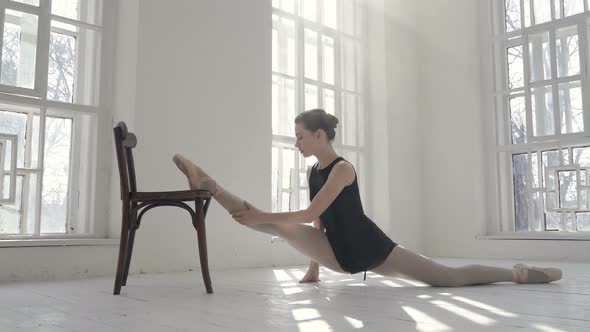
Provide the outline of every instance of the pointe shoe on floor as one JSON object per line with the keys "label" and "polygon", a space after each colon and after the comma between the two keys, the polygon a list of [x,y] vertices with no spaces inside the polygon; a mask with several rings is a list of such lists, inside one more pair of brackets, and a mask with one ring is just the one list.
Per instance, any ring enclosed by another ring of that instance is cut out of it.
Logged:
{"label": "pointe shoe on floor", "polygon": [[557,268],[543,268],[525,265],[526,264],[516,264],[514,266],[513,273],[515,282],[522,284],[527,284],[548,283],[556,281],[562,279],[562,271]]}

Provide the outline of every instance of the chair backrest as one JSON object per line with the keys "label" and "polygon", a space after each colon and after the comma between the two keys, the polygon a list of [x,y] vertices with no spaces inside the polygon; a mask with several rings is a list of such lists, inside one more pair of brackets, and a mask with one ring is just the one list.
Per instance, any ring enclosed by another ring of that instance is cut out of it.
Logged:
{"label": "chair backrest", "polygon": [[128,199],[130,192],[136,192],[137,190],[134,161],[132,149],[137,145],[137,139],[134,133],[128,131],[125,122],[119,122],[113,129],[114,133],[115,145],[120,178],[121,194],[121,199],[124,200]]}

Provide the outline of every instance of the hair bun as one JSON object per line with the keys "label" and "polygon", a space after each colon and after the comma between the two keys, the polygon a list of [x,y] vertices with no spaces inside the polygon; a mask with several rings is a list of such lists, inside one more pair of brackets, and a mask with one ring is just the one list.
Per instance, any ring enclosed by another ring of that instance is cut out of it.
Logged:
{"label": "hair bun", "polygon": [[330,127],[335,129],[337,126],[337,125],[339,122],[338,118],[331,114],[326,114],[326,121],[327,123]]}

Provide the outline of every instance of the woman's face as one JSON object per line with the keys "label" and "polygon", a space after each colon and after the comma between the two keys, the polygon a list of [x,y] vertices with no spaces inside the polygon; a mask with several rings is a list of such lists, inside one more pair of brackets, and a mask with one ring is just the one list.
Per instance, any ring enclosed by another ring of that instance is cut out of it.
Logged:
{"label": "woman's face", "polygon": [[295,127],[296,142],[295,145],[299,150],[304,157],[308,157],[314,155],[318,148],[319,144],[321,140],[321,135],[319,130],[314,133],[305,128],[302,123],[297,123]]}

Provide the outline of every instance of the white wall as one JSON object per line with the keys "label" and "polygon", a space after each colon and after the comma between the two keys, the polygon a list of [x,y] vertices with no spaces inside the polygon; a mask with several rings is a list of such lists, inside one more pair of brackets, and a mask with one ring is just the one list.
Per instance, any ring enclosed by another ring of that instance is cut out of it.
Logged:
{"label": "white wall", "polygon": [[419,206],[420,180],[420,158],[419,109],[417,103],[418,64],[416,58],[416,5],[413,1],[389,0],[369,0],[369,8],[367,57],[368,73],[368,103],[369,123],[368,128],[370,157],[368,161],[369,169],[370,201],[365,204],[369,207],[367,214],[396,242],[414,250],[422,250],[421,219]]}
{"label": "white wall", "polygon": [[[484,109],[489,109],[484,102],[482,82],[487,84],[489,77],[486,68],[490,47],[482,37],[486,35],[486,17],[485,8],[479,8],[488,1],[457,0],[453,1],[418,1],[418,25],[420,30],[418,49],[420,68],[420,80],[419,87],[423,143],[422,154],[424,177],[420,201],[423,205],[424,241],[426,254],[433,256],[504,258],[550,260],[590,260],[590,241],[477,240],[476,235],[486,233],[486,220],[490,220],[495,207],[487,203],[489,183],[484,179],[494,170],[483,144],[489,148],[489,144],[483,123]],[[482,56],[485,65],[479,61]]]}

